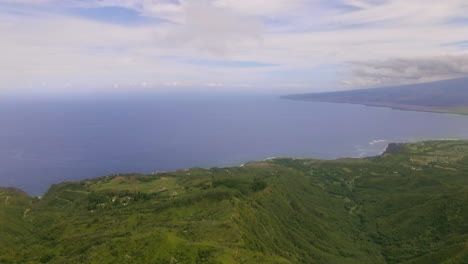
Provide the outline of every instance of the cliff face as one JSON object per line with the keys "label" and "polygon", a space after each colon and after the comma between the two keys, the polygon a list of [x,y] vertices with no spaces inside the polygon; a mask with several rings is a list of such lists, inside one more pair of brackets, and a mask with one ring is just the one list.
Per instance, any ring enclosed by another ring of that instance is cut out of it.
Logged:
{"label": "cliff face", "polygon": [[247,164],[243,167],[180,170],[176,172],[162,172],[157,175],[120,175],[54,185],[40,201],[10,189],[0,189],[0,263],[7,263],[416,263],[464,263],[468,258],[468,171],[468,141],[434,141],[408,144],[390,144],[385,155],[370,158],[331,160],[277,159]]}
{"label": "cliff face", "polygon": [[396,153],[403,149],[404,145],[405,144],[399,143],[390,143],[387,147],[384,153],[385,154],[387,154]]}

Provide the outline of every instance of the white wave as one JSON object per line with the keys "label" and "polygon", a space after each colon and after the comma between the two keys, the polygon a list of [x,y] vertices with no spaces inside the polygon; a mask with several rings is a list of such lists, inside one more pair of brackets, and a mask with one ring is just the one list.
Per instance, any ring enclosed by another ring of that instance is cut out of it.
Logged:
{"label": "white wave", "polygon": [[390,141],[385,139],[382,139],[378,140],[374,140],[370,142],[369,141],[369,145],[375,145],[377,144],[389,142]]}

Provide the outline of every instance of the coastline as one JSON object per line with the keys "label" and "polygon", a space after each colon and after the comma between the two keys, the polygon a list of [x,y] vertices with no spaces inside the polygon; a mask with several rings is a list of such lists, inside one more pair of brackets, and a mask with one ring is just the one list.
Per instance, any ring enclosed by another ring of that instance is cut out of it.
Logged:
{"label": "coastline", "polygon": [[449,108],[447,109],[433,109],[432,107],[416,105],[402,105],[387,103],[360,102],[331,100],[319,100],[302,98],[295,98],[281,97],[281,99],[291,100],[296,101],[315,102],[330,103],[349,104],[356,105],[360,105],[372,107],[388,108],[394,110],[417,112],[437,113],[442,114],[451,114],[464,116],[468,116],[468,111],[454,111]]}
{"label": "coastline", "polygon": [[[396,153],[403,149],[405,145],[418,143],[433,142],[455,141],[464,142],[468,142],[468,140],[456,139],[435,139],[433,140],[428,140],[409,142],[399,143],[389,142],[384,150],[380,154],[372,156],[352,157],[343,157],[331,159],[304,158],[284,157],[271,157],[257,161],[250,161],[240,165],[224,167],[220,168],[221,169],[227,170],[231,168],[247,168],[251,165],[256,165],[270,162],[274,160],[281,159],[304,160],[309,160],[329,162],[343,160],[362,160],[384,156],[388,154]],[[21,189],[16,187],[6,186],[0,186],[0,191],[4,190],[6,191],[13,192],[30,197],[34,197],[40,199],[50,191],[52,187],[66,183],[78,183],[87,180],[96,180],[101,178],[105,178],[111,176],[119,175],[123,176],[128,175],[138,175],[153,176],[156,174],[150,173],[136,173],[128,174],[122,173],[124,174],[118,174],[106,175],[87,179],[83,180],[71,181],[65,181],[58,183],[51,184],[47,190],[40,195],[32,195],[26,192]],[[169,173],[167,174],[176,173],[181,170],[186,171],[199,169],[208,170],[213,168],[203,168],[195,167],[188,169],[182,169],[171,171],[165,171],[162,173]]]}

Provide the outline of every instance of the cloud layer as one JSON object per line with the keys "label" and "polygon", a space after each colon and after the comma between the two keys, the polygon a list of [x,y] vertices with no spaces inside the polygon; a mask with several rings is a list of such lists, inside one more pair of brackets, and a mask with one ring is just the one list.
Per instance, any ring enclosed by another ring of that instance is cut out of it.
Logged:
{"label": "cloud layer", "polygon": [[345,85],[364,87],[374,87],[403,84],[420,83],[446,79],[451,79],[455,78],[468,77],[468,53],[454,55],[443,55],[431,57],[411,58],[398,58],[381,61],[365,61],[349,63],[350,72],[347,80],[343,81]]}
{"label": "cloud layer", "polygon": [[[467,76],[468,4],[463,0],[427,1],[417,0],[179,0],[0,0],[0,71],[0,91],[74,91],[82,89],[111,89],[196,90],[204,89],[261,91],[286,93],[290,92],[334,90],[419,82]],[[125,17],[118,15],[127,10]]]}

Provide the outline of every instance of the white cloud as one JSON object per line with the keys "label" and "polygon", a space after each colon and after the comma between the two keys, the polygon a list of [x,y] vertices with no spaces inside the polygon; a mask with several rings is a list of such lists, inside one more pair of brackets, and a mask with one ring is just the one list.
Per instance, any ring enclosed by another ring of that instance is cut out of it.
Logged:
{"label": "white cloud", "polygon": [[171,25],[171,33],[167,36],[171,46],[184,47],[188,46],[195,49],[215,55],[225,55],[229,50],[242,43],[253,43],[257,42],[261,39],[262,31],[262,27],[259,22],[249,17],[244,17],[240,16],[228,9],[218,7],[214,6],[212,2],[205,0],[193,0],[190,2],[184,2],[178,20],[179,24],[175,25]]}
{"label": "white cloud", "polygon": [[[301,91],[331,89],[330,76],[324,77],[314,72],[326,70],[331,75],[333,64],[340,71],[345,71],[345,84],[354,87],[376,86],[391,83],[419,82],[431,78],[447,78],[461,75],[452,69],[465,67],[448,54],[461,54],[466,48],[443,44],[467,40],[468,25],[460,23],[455,25],[446,22],[468,14],[467,5],[461,0],[448,0],[441,2],[414,0],[370,1],[358,0],[345,0],[341,2],[357,9],[335,9],[330,1],[314,0],[211,0],[182,0],[178,1],[150,0],[117,0],[61,1],[51,0],[56,5],[79,6],[83,7],[120,6],[137,10],[141,15],[163,18],[170,22],[130,27],[93,21],[48,11],[44,8],[28,10],[21,6],[22,16],[0,11],[0,71],[0,90],[47,82],[50,87],[65,87],[68,82],[74,83],[69,89],[79,87],[113,87],[116,82],[120,88],[133,84],[151,83],[155,89],[169,83],[178,83],[177,88],[210,84],[219,88],[226,89],[247,84],[248,89],[279,89]],[[279,65],[275,67],[232,68],[183,63],[188,60],[218,60],[255,61]],[[422,66],[425,62],[441,65],[441,69],[428,69]],[[47,4],[43,1],[21,0],[25,3]]]}
{"label": "white cloud", "polygon": [[231,10],[232,10],[240,14],[254,16],[277,17],[281,17],[287,15],[291,15],[291,12],[294,12],[303,7],[306,6],[307,2],[312,2],[305,0],[215,0],[214,3],[217,6]]}
{"label": "white cloud", "polygon": [[24,4],[43,4],[48,3],[54,1],[52,0],[0,0],[0,3],[7,3]]}
{"label": "white cloud", "polygon": [[335,18],[337,22],[349,24],[358,24],[383,22],[401,25],[413,25],[417,24],[427,26],[447,22],[451,19],[458,17],[468,17],[468,3],[464,0],[450,0],[438,1],[416,0],[408,0],[376,1],[372,2],[355,0],[348,0],[348,4],[361,8],[361,10],[341,15]]}
{"label": "white cloud", "polygon": [[374,87],[392,85],[415,83],[420,83],[439,80],[464,77],[468,77],[468,53],[460,53],[462,54],[443,55],[431,57],[407,58],[399,58],[380,61],[369,61],[353,62],[349,64],[350,68],[350,76],[342,82],[351,87]]}

